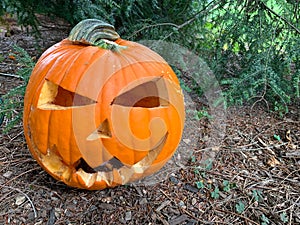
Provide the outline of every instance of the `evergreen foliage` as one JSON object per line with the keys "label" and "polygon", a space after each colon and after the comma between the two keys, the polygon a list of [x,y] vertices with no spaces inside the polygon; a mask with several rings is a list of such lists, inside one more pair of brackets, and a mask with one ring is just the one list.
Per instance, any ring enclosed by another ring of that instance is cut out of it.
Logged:
{"label": "evergreen foliage", "polygon": [[[213,48],[206,48],[205,50],[211,53],[208,57],[215,57],[207,61],[212,62],[210,65],[214,70],[222,84],[226,87],[225,94],[228,104],[242,104],[245,102],[252,102],[253,104],[263,101],[271,109],[276,110],[281,114],[287,112],[287,106],[293,100],[299,100],[299,86],[300,30],[296,27],[300,27],[298,10],[299,2],[295,2],[280,0],[257,1],[222,1],[224,4],[214,9],[215,13],[211,13],[207,19],[208,24],[207,29],[211,30],[214,35],[209,42],[214,43]],[[196,42],[200,47],[197,46],[199,53],[203,45]]]}
{"label": "evergreen foliage", "polygon": [[[250,103],[254,105],[259,102],[263,102],[270,110],[275,110],[282,114],[288,111],[288,104],[294,101],[299,101],[300,95],[299,91],[300,71],[300,28],[299,1],[281,0],[209,0],[205,1],[199,0],[186,1],[178,0],[123,0],[119,1],[111,0],[2,0],[0,7],[0,15],[6,13],[15,14],[20,24],[33,27],[37,31],[39,23],[35,14],[39,13],[61,17],[73,25],[85,18],[95,18],[104,20],[114,25],[119,34],[124,38],[134,40],[163,40],[172,42],[191,49],[207,62],[223,87],[226,100],[228,105]],[[23,87],[12,91],[13,93],[22,95]],[[15,96],[10,93],[5,97],[10,96]],[[197,93],[203,93],[199,89]]]}
{"label": "evergreen foliage", "polygon": [[0,106],[0,117],[4,118],[5,116],[6,122],[4,132],[8,131],[16,125],[22,120],[23,104],[23,99],[26,87],[33,68],[35,64],[33,60],[25,50],[15,45],[14,50],[14,56],[18,62],[20,67],[17,74],[22,81],[22,84],[12,89],[6,94],[0,97],[2,98]]}

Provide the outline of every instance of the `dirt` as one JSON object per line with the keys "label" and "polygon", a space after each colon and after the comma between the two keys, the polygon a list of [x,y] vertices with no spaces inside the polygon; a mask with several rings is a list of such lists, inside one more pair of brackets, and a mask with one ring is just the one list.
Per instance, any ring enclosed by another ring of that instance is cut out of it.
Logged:
{"label": "dirt", "polygon": [[[25,141],[21,122],[6,134],[2,132],[8,121],[6,119],[0,129],[0,224],[162,224],[266,224],[300,224],[300,116],[300,105],[296,103],[289,107],[289,113],[282,118],[258,105],[254,107],[248,106],[227,109],[224,119],[225,133],[221,140],[212,142],[213,134],[213,121],[205,117],[196,121],[194,111],[206,105],[200,99],[196,99],[193,93],[185,92],[186,98],[187,116],[184,134],[176,155],[161,172],[142,181],[99,191],[88,191],[71,188],[55,180],[42,169],[31,156]],[[4,25],[0,25],[0,55],[3,59],[0,63],[0,95],[7,93],[10,89],[21,84],[21,80],[11,75],[16,75],[19,65],[11,56],[14,43],[24,48],[35,60],[48,47],[66,37],[70,29],[68,25],[62,21],[52,21],[43,17],[41,28],[41,37],[36,39],[17,25],[13,19],[8,20],[9,30]],[[211,162],[202,160],[207,153],[215,156]]]}

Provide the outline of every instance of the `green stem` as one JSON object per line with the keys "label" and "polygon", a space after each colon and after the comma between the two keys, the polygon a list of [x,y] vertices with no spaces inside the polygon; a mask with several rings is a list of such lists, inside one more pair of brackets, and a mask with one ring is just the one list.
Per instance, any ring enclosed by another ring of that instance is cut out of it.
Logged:
{"label": "green stem", "polygon": [[94,19],[87,19],[78,23],[71,31],[67,39],[71,41],[75,44],[80,44],[96,46],[104,49],[108,49],[116,51],[126,48],[126,46],[121,46],[114,42],[115,41],[120,38],[119,34],[116,32],[114,26],[110,24],[104,22],[100,20]]}

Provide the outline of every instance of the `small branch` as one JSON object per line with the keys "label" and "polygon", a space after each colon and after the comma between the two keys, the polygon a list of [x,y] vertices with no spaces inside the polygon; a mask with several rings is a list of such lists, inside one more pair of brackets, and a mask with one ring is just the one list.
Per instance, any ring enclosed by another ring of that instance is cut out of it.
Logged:
{"label": "small branch", "polygon": [[23,135],[24,131],[22,129],[21,132],[20,132],[16,135],[14,137],[10,138],[10,142],[11,142],[21,135],[22,133]]}
{"label": "small branch", "polygon": [[[179,207],[179,209],[180,209],[184,212],[189,216],[195,220],[198,221],[202,222],[201,221],[201,220],[193,215],[193,214],[188,211],[184,209]],[[164,196],[168,198],[170,202],[172,202],[176,205],[177,205],[176,201],[175,201],[166,193],[161,189],[158,190],[164,195]]]}
{"label": "small branch", "polygon": [[285,146],[289,143],[285,143],[273,145],[267,145],[263,147],[253,148],[243,149],[239,149],[245,147],[245,146],[249,146],[257,144],[257,142],[254,142],[256,143],[252,143],[244,146],[236,146],[237,150],[229,150],[232,152],[248,152],[252,151],[267,150],[273,155],[276,154],[270,149],[277,147]]}
{"label": "small branch", "polygon": [[27,194],[20,190],[16,188],[11,187],[3,185],[0,184],[1,187],[7,188],[18,192],[24,195],[30,203],[32,207],[34,213],[34,217],[37,218],[37,212],[35,208],[33,203]]}
{"label": "small branch", "polygon": [[229,211],[216,208],[215,209],[215,210],[221,212],[231,214],[237,217],[239,217],[243,219],[244,219],[244,220],[256,225],[259,225],[259,223],[257,223],[254,221],[240,214],[238,214],[234,212]]}
{"label": "small branch", "polygon": [[130,39],[142,31],[146,29],[147,29],[160,26],[172,26],[178,29],[179,29],[179,26],[177,24],[171,23],[157,23],[159,24],[154,24],[145,26],[140,29],[136,31],[130,36],[127,38]]}
{"label": "small branch", "polygon": [[268,11],[273,14],[280,19],[290,26],[292,28],[299,34],[300,34],[300,30],[291,23],[285,18],[281,16],[274,11],[265,4],[264,2],[260,1],[261,5]]}
{"label": "small branch", "polygon": [[[208,4],[202,9],[196,13],[189,19],[183,23],[179,25],[172,23],[166,22],[168,23],[161,23],[145,26],[138,30],[133,33],[128,39],[130,39],[136,35],[137,34],[146,29],[161,26],[172,26],[176,28],[178,30],[195,21],[199,15],[211,9],[209,8],[214,8],[215,6],[219,4],[219,2],[215,0]],[[172,31],[167,37],[171,36],[173,33]],[[216,4],[213,4],[214,3]]]}
{"label": "small branch", "polygon": [[292,225],[292,217],[294,210],[295,205],[299,203],[298,202],[300,198],[299,196],[298,198],[293,204],[290,210],[289,223],[289,225]]}
{"label": "small branch", "polygon": [[4,185],[6,185],[16,179],[26,174],[27,173],[31,172],[35,170],[40,169],[40,167],[37,167],[33,168],[24,172],[9,180],[4,183]]}
{"label": "small branch", "polygon": [[284,178],[282,177],[279,178],[283,181],[280,182],[280,185],[284,183],[286,180],[290,182],[291,182],[291,180],[293,181],[292,182],[296,181],[297,183],[297,180],[295,180],[289,179],[289,177],[293,174],[298,173],[296,172],[300,172],[300,169],[296,170],[293,171],[285,177]]}
{"label": "small branch", "polygon": [[[182,24],[178,26],[178,29],[180,29],[189,24],[195,21],[198,16],[204,12],[205,12],[209,10],[208,8],[213,8],[220,3],[217,1],[211,1],[211,2],[198,12],[194,15],[193,14],[192,18]],[[212,3],[216,2],[215,3],[215,4]]]}
{"label": "small branch", "polygon": [[[256,98],[260,98],[254,102],[251,107],[251,114],[253,110],[253,109],[257,103],[258,104],[260,102],[264,102],[267,107],[267,110],[270,111],[269,105],[267,101],[264,97],[266,90],[264,90],[264,92],[262,96],[256,96],[249,98],[251,99]],[[266,84],[264,87],[266,88]]]}
{"label": "small branch", "polygon": [[24,79],[20,76],[15,74],[11,74],[3,73],[0,72],[0,76],[11,77],[20,79]]}

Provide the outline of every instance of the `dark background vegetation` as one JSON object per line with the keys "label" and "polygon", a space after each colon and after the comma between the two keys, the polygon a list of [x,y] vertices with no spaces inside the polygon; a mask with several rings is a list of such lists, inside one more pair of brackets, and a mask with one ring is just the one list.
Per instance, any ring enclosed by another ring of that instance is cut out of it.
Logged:
{"label": "dark background vegetation", "polygon": [[[300,132],[299,128],[300,118],[299,90],[300,68],[300,30],[299,0],[212,0],[208,1],[194,0],[190,1],[168,0],[102,0],[0,0],[0,35],[0,70],[0,139],[0,224],[190,224],[234,224],[285,225],[300,224]],[[113,24],[122,38],[135,41],[144,40],[164,40],[184,46],[204,59],[220,83],[226,104],[226,131],[222,140],[217,143],[210,139],[213,128],[211,112],[203,99],[203,91],[191,77],[187,78],[181,70],[174,68],[185,90],[197,104],[196,118],[189,109],[187,101],[187,124],[196,126],[186,126],[180,149],[193,152],[190,159],[181,169],[171,171],[164,179],[151,186],[135,183],[95,192],[73,189],[50,177],[32,158],[27,148],[21,123],[24,92],[32,69],[40,54],[48,47],[66,37],[72,26],[86,18],[97,18]],[[199,165],[206,152],[214,152],[215,160]]]}
{"label": "dark background vegetation", "polygon": [[137,41],[143,39],[150,40],[157,39],[173,42],[192,50],[207,62],[223,87],[227,105],[248,103],[252,104],[263,103],[267,109],[277,111],[282,115],[288,111],[288,105],[295,101],[299,101],[300,59],[300,28],[299,1],[281,0],[236,0],[203,1],[197,0],[189,1],[167,0],[132,0],[126,1],[96,0],[2,0],[0,7],[0,15],[8,14],[17,16],[18,22],[26,28],[32,27],[34,32],[38,35],[39,20],[36,14],[42,14],[52,17],[62,18],[73,26],[84,18],[97,18],[109,22],[115,26],[121,37]]}

